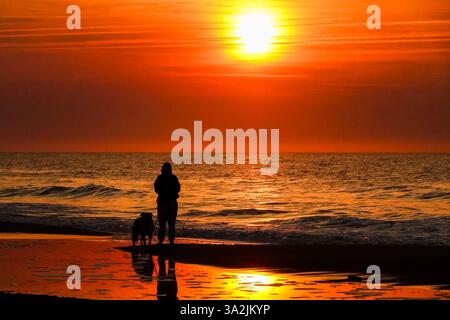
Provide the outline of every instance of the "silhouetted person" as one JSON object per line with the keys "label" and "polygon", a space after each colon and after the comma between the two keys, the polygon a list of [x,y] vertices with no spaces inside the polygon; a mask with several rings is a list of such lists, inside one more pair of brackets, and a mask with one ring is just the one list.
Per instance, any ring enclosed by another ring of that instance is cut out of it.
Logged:
{"label": "silhouetted person", "polygon": [[146,254],[132,253],[132,265],[136,273],[140,276],[140,280],[143,282],[151,282],[153,279],[153,274],[155,265],[153,261],[153,257],[149,254]]}
{"label": "silhouetted person", "polygon": [[158,258],[158,264],[159,270],[157,288],[157,296],[158,300],[178,300],[177,295],[178,289],[175,271],[175,260],[169,260],[169,268],[167,273],[166,270],[166,263],[164,257],[160,256]]}
{"label": "silhouetted person", "polygon": [[159,244],[162,244],[165,238],[166,224],[168,224],[169,232],[169,240],[171,244],[174,244],[175,236],[175,226],[178,207],[177,198],[178,200],[180,189],[180,184],[177,177],[172,172],[171,164],[167,162],[162,165],[161,173],[157,178],[154,184],[154,191],[158,194],[157,205],[159,228],[158,236]]}

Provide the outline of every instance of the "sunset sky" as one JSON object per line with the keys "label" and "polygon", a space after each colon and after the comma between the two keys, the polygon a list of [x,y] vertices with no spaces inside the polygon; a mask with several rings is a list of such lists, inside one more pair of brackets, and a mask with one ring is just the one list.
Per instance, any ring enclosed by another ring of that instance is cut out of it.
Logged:
{"label": "sunset sky", "polygon": [[[174,143],[170,141],[171,132],[178,128],[193,129],[193,120],[203,120],[204,128],[280,128],[280,150],[306,152],[371,152],[450,151],[450,4],[448,0],[357,0],[257,1],[185,0],[179,1],[157,0],[1,0],[0,5],[0,151],[170,151]],[[247,52],[237,36],[240,16],[261,11],[270,18],[275,31],[268,51],[260,55]],[[382,9],[382,29],[371,31],[366,28],[366,7],[374,2]],[[81,6],[82,30],[66,30],[66,7],[72,4]]]}

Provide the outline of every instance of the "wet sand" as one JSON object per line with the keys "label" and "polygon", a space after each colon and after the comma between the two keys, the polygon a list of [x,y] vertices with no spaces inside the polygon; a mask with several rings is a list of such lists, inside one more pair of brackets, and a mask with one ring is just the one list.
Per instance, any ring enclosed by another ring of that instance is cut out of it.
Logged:
{"label": "wet sand", "polygon": [[[343,248],[329,247],[318,253],[318,248],[238,244],[180,239],[180,243],[172,250],[167,245],[161,249],[130,248],[127,241],[112,240],[108,237],[74,236],[15,233],[0,233],[0,292],[94,299],[198,299],[401,299],[406,298],[429,299],[449,299],[448,272],[436,272],[440,276],[413,277],[420,268],[415,267],[406,272],[407,276],[403,278],[397,274],[389,274],[383,271],[413,260],[413,249],[404,251],[399,257],[399,247],[384,254],[384,261],[374,259],[371,264],[380,263],[382,270],[382,288],[378,290],[369,290],[366,285],[365,263],[372,256],[364,253],[363,248]],[[82,275],[81,290],[68,290],[66,284],[66,267],[73,264],[80,265]],[[432,262],[426,263],[419,260],[425,258],[444,253],[442,248],[417,250],[416,264],[431,267]],[[441,256],[443,266],[438,266],[437,271],[448,265],[448,256]],[[380,257],[386,248],[372,249],[372,253],[378,253]],[[334,261],[322,261],[324,256],[335,257]],[[432,270],[428,269],[423,272],[424,276]],[[361,277],[348,279],[348,275]]]}
{"label": "wet sand", "polygon": [[406,284],[450,285],[450,248],[435,246],[387,246],[353,245],[349,246],[339,245],[307,245],[303,246],[291,245],[243,244],[220,244],[210,245],[191,243],[183,243],[172,248],[168,246],[161,248],[154,246],[150,248],[143,248],[123,247],[119,249],[130,252],[144,252],[171,257],[181,262],[195,264],[204,264],[230,268],[270,268],[278,270],[299,270],[309,272],[326,272],[331,271],[353,273],[363,276],[368,266],[373,265],[379,265],[383,273],[393,275],[397,280]]}

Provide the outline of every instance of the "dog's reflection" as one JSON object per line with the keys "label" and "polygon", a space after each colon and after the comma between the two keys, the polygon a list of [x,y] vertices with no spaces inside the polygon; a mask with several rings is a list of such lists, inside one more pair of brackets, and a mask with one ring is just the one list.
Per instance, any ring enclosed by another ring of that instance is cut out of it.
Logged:
{"label": "dog's reflection", "polygon": [[[157,284],[157,300],[177,300],[178,289],[175,271],[175,261],[171,259],[167,259],[162,256],[158,257]],[[155,272],[155,265],[152,254],[146,253],[132,253],[132,265],[137,275],[139,275],[142,282],[149,282],[153,281],[153,276]]]}
{"label": "dog's reflection", "polygon": [[136,273],[140,276],[140,280],[143,282],[149,282],[153,281],[153,275],[155,267],[155,266],[152,255],[143,253],[132,253],[132,265]]}

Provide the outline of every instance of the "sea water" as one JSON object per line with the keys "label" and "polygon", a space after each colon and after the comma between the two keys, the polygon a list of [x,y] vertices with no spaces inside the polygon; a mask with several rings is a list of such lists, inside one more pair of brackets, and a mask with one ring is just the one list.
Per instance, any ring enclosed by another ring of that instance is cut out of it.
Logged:
{"label": "sea water", "polygon": [[[276,243],[371,244],[435,244],[450,245],[450,154],[280,154],[280,171],[275,176],[261,176],[259,165],[174,165],[174,171],[181,183],[177,229],[177,236]],[[170,160],[170,154],[156,153],[0,153],[0,221],[30,222],[53,225],[68,225],[88,229],[113,232],[116,237],[128,237],[132,221],[142,210],[156,212],[156,195],[153,190],[153,184],[164,161]]]}

